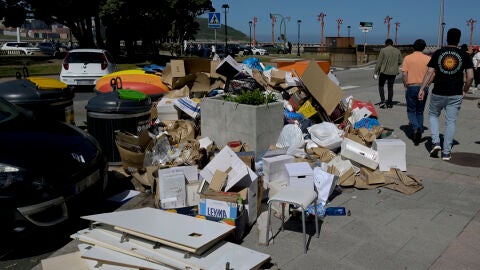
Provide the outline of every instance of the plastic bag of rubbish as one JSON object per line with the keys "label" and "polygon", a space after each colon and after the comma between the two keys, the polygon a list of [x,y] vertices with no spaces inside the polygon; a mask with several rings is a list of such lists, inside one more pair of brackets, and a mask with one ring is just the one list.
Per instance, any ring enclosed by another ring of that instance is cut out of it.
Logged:
{"label": "plastic bag of rubbish", "polygon": [[[318,218],[319,217],[325,217],[326,214],[325,209],[325,204],[323,203],[318,203],[316,209]],[[312,203],[307,209],[307,213],[311,215],[315,215],[315,207]]]}
{"label": "plastic bag of rubbish", "polygon": [[249,68],[252,69],[257,69],[261,71],[263,71],[264,70],[260,63],[259,59],[255,57],[250,57],[243,61],[242,64],[243,64]]}
{"label": "plastic bag of rubbish", "polygon": [[312,141],[316,142],[320,146],[332,150],[334,150],[340,147],[342,140],[343,131],[337,128],[336,124],[329,122],[324,122],[312,125],[308,128],[308,132],[310,133]]}

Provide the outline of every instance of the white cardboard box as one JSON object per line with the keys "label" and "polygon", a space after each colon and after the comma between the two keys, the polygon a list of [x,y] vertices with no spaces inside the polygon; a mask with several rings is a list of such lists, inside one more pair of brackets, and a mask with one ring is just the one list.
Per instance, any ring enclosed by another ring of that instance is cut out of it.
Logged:
{"label": "white cardboard box", "polygon": [[289,163],[285,164],[285,167],[289,176],[289,185],[309,189],[314,191],[314,181],[313,170],[308,162],[295,162],[293,163]]}
{"label": "white cardboard box", "polygon": [[159,175],[158,188],[160,196],[160,207],[164,209],[168,209],[184,207],[186,206],[186,190],[185,177],[183,172],[163,172],[160,169],[158,173]]}
{"label": "white cardboard box", "polygon": [[157,119],[162,120],[178,120],[179,118],[179,112],[175,106],[174,107],[174,103],[175,99],[166,98],[162,98],[157,104]]}
{"label": "white cardboard box", "polygon": [[347,138],[342,141],[341,148],[341,156],[345,158],[349,159],[362,165],[374,170],[378,167],[378,152],[373,149],[356,142]]}
{"label": "white cardboard box", "polygon": [[406,146],[405,142],[400,139],[375,139],[372,144],[372,148],[378,152],[379,168],[380,171],[388,171],[392,168],[397,168],[402,171],[406,171]]}
{"label": "white cardboard box", "polygon": [[289,176],[285,167],[285,164],[289,163],[293,163],[296,159],[292,156],[288,155],[280,155],[276,156],[268,157],[263,158],[263,185],[266,190],[269,182],[282,181],[288,181]]}
{"label": "white cardboard box", "polygon": [[231,168],[230,172],[228,173],[228,177],[226,186],[224,191],[229,191],[232,187],[236,185],[240,185],[244,187],[248,187],[254,181],[259,177],[250,167],[246,165],[230,147],[226,146],[220,151],[214,157],[200,172],[200,174],[206,182],[210,183],[216,170],[219,170],[224,172]]}

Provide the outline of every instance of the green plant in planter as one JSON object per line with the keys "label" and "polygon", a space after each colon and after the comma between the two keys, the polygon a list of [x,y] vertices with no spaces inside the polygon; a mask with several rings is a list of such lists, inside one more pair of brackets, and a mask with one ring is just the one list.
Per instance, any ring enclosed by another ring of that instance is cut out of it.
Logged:
{"label": "green plant in planter", "polygon": [[241,104],[254,105],[258,105],[271,103],[277,101],[277,98],[274,93],[270,93],[266,94],[258,89],[256,89],[248,91],[242,90],[240,95],[234,95],[228,94],[224,96],[224,100]]}

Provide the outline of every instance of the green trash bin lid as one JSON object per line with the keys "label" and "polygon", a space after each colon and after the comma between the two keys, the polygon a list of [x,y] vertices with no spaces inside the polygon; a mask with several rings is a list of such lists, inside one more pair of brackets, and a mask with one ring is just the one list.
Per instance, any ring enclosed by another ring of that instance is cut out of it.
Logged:
{"label": "green trash bin lid", "polygon": [[143,100],[147,98],[147,95],[141,92],[135,90],[127,89],[118,89],[119,97],[120,99],[127,100],[134,100],[139,101]]}

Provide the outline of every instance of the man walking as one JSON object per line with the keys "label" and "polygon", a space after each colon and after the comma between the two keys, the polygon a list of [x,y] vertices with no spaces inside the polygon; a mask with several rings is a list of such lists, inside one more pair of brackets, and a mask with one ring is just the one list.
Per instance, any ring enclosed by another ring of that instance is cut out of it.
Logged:
{"label": "man walking", "polygon": [[[441,150],[441,156],[443,160],[451,160],[451,151],[455,130],[455,123],[464,97],[470,88],[473,78],[473,64],[472,59],[467,52],[460,50],[458,46],[462,32],[456,28],[450,28],[447,33],[447,46],[439,49],[434,52],[428,64],[428,70],[422,82],[418,95],[419,101],[425,98],[427,84],[433,79],[434,86],[431,95],[429,106],[429,118],[432,141],[433,146],[430,152],[431,157],[438,157],[438,154]],[[439,117],[443,109],[445,112],[445,128],[443,148],[440,143],[439,130]],[[464,83],[464,73],[466,70],[466,78]]]}
{"label": "man walking", "polygon": [[[393,87],[396,76],[399,72],[399,67],[402,63],[402,58],[400,50],[394,47],[393,46],[393,40],[388,38],[385,42],[385,47],[380,50],[379,56],[376,64],[374,73],[379,75],[379,83],[378,83],[380,99],[380,108],[386,108],[384,107],[393,108]],[[385,103],[385,99],[384,88],[385,82],[387,82],[388,94],[388,98]]]}
{"label": "man walking", "polygon": [[[421,139],[424,128],[423,122],[424,118],[423,114],[427,97],[427,93],[422,100],[418,100],[418,95],[422,81],[428,69],[427,65],[431,58],[423,53],[427,43],[422,39],[416,39],[413,45],[414,52],[406,56],[404,59],[402,67],[402,77],[404,86],[406,90],[405,99],[406,97],[407,111],[407,115],[412,133],[413,141],[415,145],[418,145]],[[428,88],[424,89],[428,92]]]}

